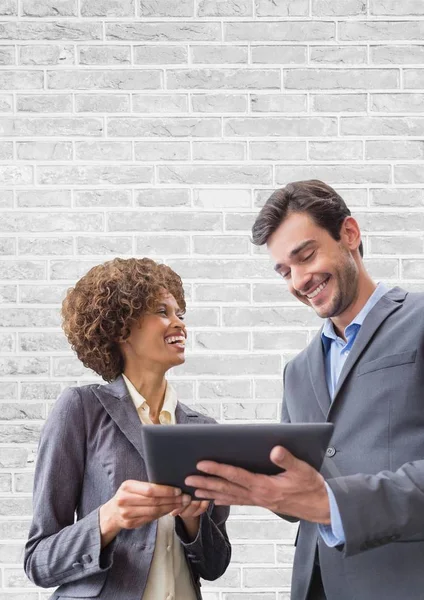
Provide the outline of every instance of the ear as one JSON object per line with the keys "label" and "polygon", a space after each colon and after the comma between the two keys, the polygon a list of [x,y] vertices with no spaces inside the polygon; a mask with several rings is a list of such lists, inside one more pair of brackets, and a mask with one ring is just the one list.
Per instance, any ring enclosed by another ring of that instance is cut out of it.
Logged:
{"label": "ear", "polygon": [[353,217],[349,216],[345,218],[340,231],[341,239],[347,248],[348,248],[352,251],[358,250],[361,242],[361,234],[359,226],[356,220]]}

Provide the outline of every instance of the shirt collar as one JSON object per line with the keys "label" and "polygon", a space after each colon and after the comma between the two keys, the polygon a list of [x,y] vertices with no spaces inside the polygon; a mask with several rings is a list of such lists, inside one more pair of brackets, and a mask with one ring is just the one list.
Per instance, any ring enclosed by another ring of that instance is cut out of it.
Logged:
{"label": "shirt collar", "polygon": [[[177,395],[175,390],[168,381],[167,384],[163,405],[160,414],[169,413],[171,423],[175,423],[175,413],[177,405]],[[129,379],[123,374],[122,374],[132,400],[137,411],[144,405],[147,405],[147,401],[138,391]]]}
{"label": "shirt collar", "polygon": [[[389,291],[386,285],[380,282],[361,310],[345,329],[345,335],[348,339],[348,334],[354,332],[358,332],[368,314],[381,298],[383,296]],[[323,343],[325,352],[328,352],[332,342],[336,340],[338,336],[335,332],[333,324],[330,318],[326,318],[321,334],[321,338]]]}

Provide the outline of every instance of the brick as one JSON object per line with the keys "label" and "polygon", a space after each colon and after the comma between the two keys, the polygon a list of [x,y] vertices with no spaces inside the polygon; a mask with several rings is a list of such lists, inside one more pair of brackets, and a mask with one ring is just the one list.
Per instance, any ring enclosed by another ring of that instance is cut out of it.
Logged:
{"label": "brick", "polygon": [[413,113],[422,113],[422,108],[424,100],[424,94],[418,93],[403,93],[388,94],[384,93],[375,94],[371,94],[371,111],[377,112],[394,113],[400,113],[404,112]]}
{"label": "brick", "polygon": [[237,588],[240,588],[241,582],[241,574],[240,569],[229,567],[226,571],[224,575],[219,578],[219,581],[208,581],[208,586],[211,587]]}
{"label": "brick", "polygon": [[[35,332],[29,333],[19,333],[19,349],[23,352],[41,352],[62,351],[66,351],[70,348],[63,332],[45,332],[41,333]],[[40,417],[32,417],[35,418],[42,418]]]}
{"label": "brick", "polygon": [[371,204],[378,206],[411,207],[417,207],[424,206],[424,189],[403,188],[385,188],[383,189],[373,189],[370,191],[371,195]]}
{"label": "brick", "polygon": [[113,184],[133,184],[148,183],[152,182],[153,172],[151,167],[122,165],[118,166],[106,166],[60,166],[38,167],[38,180],[39,184],[58,185],[62,184],[69,185],[90,185],[110,183]]}
{"label": "brick", "polygon": [[167,74],[167,85],[168,89],[271,89],[275,88],[279,89],[281,84],[281,75],[279,70],[275,69],[245,69],[241,68],[233,69],[205,69],[169,70]]}
{"label": "brick", "polygon": [[373,160],[400,160],[404,159],[409,160],[418,160],[424,158],[424,142],[420,141],[396,140],[392,140],[389,144],[385,141],[374,140],[366,141],[366,158]]}
{"label": "brick", "polygon": [[232,22],[224,24],[224,41],[251,41],[255,42],[278,41],[290,42],[291,41],[305,42],[322,41],[330,41],[335,39],[335,24],[332,22],[318,21],[291,21],[265,22]]}
{"label": "brick", "polygon": [[[190,307],[185,317],[185,321],[189,330],[195,327],[217,327],[219,322],[219,313],[218,309],[214,308],[198,308]],[[178,371],[179,375],[181,373]]]}
{"label": "brick", "polygon": [[228,184],[243,185],[250,183],[263,184],[270,183],[272,178],[271,168],[259,166],[217,165],[211,166],[206,165],[190,166],[159,166],[158,171],[158,179],[160,183],[210,184],[218,184],[224,181]]}
{"label": "brick", "polygon": [[4,333],[0,333],[0,346],[2,350],[3,353],[11,353],[16,351],[16,346],[15,339],[14,335],[8,333],[2,334]]}
{"label": "brick", "polygon": [[284,87],[288,89],[338,89],[386,89],[395,89],[399,87],[399,72],[395,69],[323,69],[286,69],[284,76]]}
{"label": "brick", "polygon": [[185,137],[217,137],[221,135],[221,124],[219,118],[208,118],[204,119],[192,118],[125,118],[122,117],[109,119],[108,132],[110,137],[168,137],[172,138]]}
{"label": "brick", "polygon": [[359,212],[355,215],[360,225],[361,229],[364,233],[369,232],[375,233],[378,232],[385,232],[417,231],[421,232],[424,227],[424,213],[413,212],[409,213],[404,211],[396,213],[387,213],[374,211],[376,212]]}
{"label": "brick", "polygon": [[[14,477],[14,483],[15,491],[19,493],[31,493],[33,489],[34,473],[17,473]],[[15,562],[22,562],[20,561],[12,561]]]}
{"label": "brick", "polygon": [[424,279],[424,260],[418,259],[410,260],[406,259],[402,259],[402,275],[404,278],[419,279]]}
{"label": "brick", "polygon": [[66,255],[73,254],[73,241],[71,237],[58,237],[50,238],[26,237],[19,239],[18,253],[21,255]]}
{"label": "brick", "polygon": [[346,16],[357,16],[366,15],[367,11],[367,0],[338,0],[334,2],[326,0],[312,0],[312,15],[317,17]]}
{"label": "brick", "polygon": [[0,160],[12,160],[13,158],[13,143],[11,142],[0,142]]}
{"label": "brick", "polygon": [[[206,272],[209,279],[244,279],[251,278],[253,279],[275,277],[268,260],[247,258],[243,260],[237,259],[205,259],[178,259],[170,261],[169,265],[177,271],[183,279],[186,278],[192,279],[204,277]],[[230,322],[226,320],[226,326],[233,326]]]}
{"label": "brick", "polygon": [[127,161],[132,159],[132,145],[130,141],[126,142],[121,142],[99,141],[88,141],[76,142],[75,147],[75,156],[77,160],[88,161]]}
{"label": "brick", "polygon": [[321,161],[328,160],[339,160],[341,157],[345,160],[359,160],[363,158],[363,145],[362,141],[328,141],[324,142],[309,142],[309,158],[312,160],[317,160]]}
{"label": "brick", "polygon": [[190,248],[189,238],[184,236],[178,236],[166,235],[162,236],[158,235],[147,235],[145,236],[138,236],[136,239],[136,254],[145,256],[149,255],[168,255],[189,254]]}
{"label": "brick", "polygon": [[143,17],[190,17],[194,16],[194,11],[193,2],[190,0],[138,0],[139,14]]}
{"label": "brick", "polygon": [[[0,357],[0,367],[1,371],[4,376],[38,375],[45,375],[49,374],[49,358],[31,357],[32,358],[18,357],[10,358]],[[1,514],[1,505],[0,507],[0,516]],[[1,504],[1,498],[0,500],[0,506]]]}
{"label": "brick", "polygon": [[424,250],[424,240],[422,236],[414,236],[410,235],[406,236],[398,235],[393,235],[391,236],[369,236],[368,246],[370,254],[385,254],[389,255],[400,254],[421,254]]}
{"label": "brick", "polygon": [[[281,519],[258,520],[252,519],[245,519],[229,520],[227,528],[230,538],[241,540],[245,539],[249,540],[253,539],[258,541],[261,540],[270,541],[274,540],[281,543],[282,540],[290,540],[294,538],[298,525],[287,522]],[[277,584],[279,587],[281,584]]]}
{"label": "brick", "polygon": [[166,161],[170,160],[187,161],[190,157],[190,146],[189,142],[147,142],[135,142],[135,160],[140,161]]}
{"label": "brick", "polygon": [[198,254],[214,255],[216,254],[249,255],[251,245],[248,237],[236,236],[193,236],[193,253]]}
{"label": "brick", "polygon": [[18,14],[17,11],[17,1],[15,0],[1,0],[0,5],[0,15],[5,16],[13,16]]}
{"label": "brick", "polygon": [[309,4],[308,0],[280,0],[276,2],[273,0],[255,0],[255,10],[256,16],[263,17],[267,16],[276,17],[284,17],[305,16],[309,16]]}
{"label": "brick", "polygon": [[391,45],[385,45],[371,46],[370,51],[371,62],[378,64],[391,64],[389,65],[398,64],[422,64],[424,59],[424,47],[416,45],[400,45],[398,46],[390,44]]}
{"label": "brick", "polygon": [[248,46],[226,45],[203,45],[199,46],[191,46],[191,57],[193,63],[216,64],[242,64],[248,62]]}
{"label": "brick", "polygon": [[194,206],[212,210],[217,209],[248,208],[251,206],[251,195],[250,190],[244,189],[227,189],[194,189],[193,194],[193,200]]}
{"label": "brick", "polygon": [[[238,213],[232,214],[230,213],[225,215],[225,230],[228,231],[234,230],[235,231],[246,231],[250,233],[254,222],[256,218],[257,214],[247,213]],[[271,190],[269,196],[272,192]]]}
{"label": "brick", "polygon": [[55,191],[35,189],[30,191],[17,191],[17,206],[22,208],[27,207],[27,208],[46,207],[71,207],[71,195],[70,191],[64,190],[53,190]]}
{"label": "brick", "polygon": [[28,382],[26,381],[22,383],[22,398],[29,400],[55,400],[60,393],[61,387],[59,383],[47,382]]}
{"label": "brick", "polygon": [[338,165],[300,166],[293,166],[289,167],[281,166],[276,166],[275,180],[277,184],[284,185],[289,181],[298,181],[308,179],[319,179],[327,182],[331,185],[335,184],[346,183],[360,184],[367,183],[389,183],[390,177],[390,169],[389,165],[385,165],[355,164],[351,165],[345,164]]}
{"label": "brick", "polygon": [[393,259],[393,260],[385,258],[381,260],[372,258],[365,258],[364,261],[365,267],[369,273],[372,278],[378,280],[384,279],[385,280],[394,279],[399,277],[399,262],[397,259]]}
{"label": "brick", "polygon": [[72,258],[73,259],[59,260],[50,260],[50,266],[49,279],[57,281],[58,280],[70,280],[74,281],[82,277],[93,267],[100,263],[98,259]]}
{"label": "brick", "polygon": [[37,213],[21,212],[7,213],[3,212],[0,216],[0,231],[29,233],[30,232],[52,232],[65,230],[68,234],[73,231],[93,231],[98,232],[103,230],[103,220],[101,214],[89,213],[77,213],[61,212]]}
{"label": "brick", "polygon": [[192,94],[192,107],[194,112],[209,113],[219,113],[223,112],[230,113],[234,113],[247,112],[247,98],[245,95],[237,94],[224,94],[226,93],[216,94],[211,93],[209,94]]}
{"label": "brick", "polygon": [[194,334],[194,350],[216,350],[220,351],[225,350],[248,350],[249,342],[249,334],[245,332],[231,332],[227,331],[223,332],[215,332],[212,331],[208,332],[202,332]]}
{"label": "brick", "polygon": [[292,565],[293,563],[295,548],[293,545],[283,544],[277,544],[276,548],[277,562],[285,564]]}
{"label": "brick", "polygon": [[202,354],[189,356],[184,364],[179,367],[178,371],[179,375],[197,375],[232,376],[235,372],[239,375],[252,375],[256,374],[271,375],[281,372],[280,358],[278,356],[262,355],[257,354],[253,355],[228,355]]}
{"label": "brick", "polygon": [[223,403],[222,409],[224,420],[229,421],[251,421],[249,422],[276,420],[277,416],[276,408],[276,404],[250,403],[242,402],[244,403],[233,403],[229,404]]}
{"label": "brick", "polygon": [[41,44],[37,45],[33,44],[26,44],[18,47],[19,59],[19,63],[25,65],[66,65],[75,63],[74,48],[72,45],[58,44]]}
{"label": "brick", "polygon": [[312,64],[353,64],[367,64],[367,46],[348,46],[311,46],[310,53],[310,60]]}
{"label": "brick", "polygon": [[178,113],[184,113],[188,111],[188,96],[183,94],[151,94],[147,95],[143,94],[133,94],[133,113],[156,113],[158,114],[169,113],[173,114]]}
{"label": "brick", "polygon": [[253,350],[294,350],[301,351],[307,344],[307,331],[292,331],[282,330],[284,331],[260,332],[253,332]]}
{"label": "brick", "polygon": [[[274,555],[275,553],[273,544],[260,544],[256,543],[248,544],[232,543],[232,563],[236,564],[239,563],[243,564],[258,563],[274,563]],[[271,600],[275,600],[273,597]]]}
{"label": "brick", "polygon": [[[319,319],[312,310],[309,310],[305,307],[270,307],[265,306],[261,307],[251,307],[230,308],[225,307],[222,309],[223,317],[223,325],[233,327],[296,327],[313,326],[320,323]],[[274,276],[271,268],[267,277]]]}
{"label": "brick", "polygon": [[242,136],[261,137],[265,136],[294,137],[303,136],[301,137],[336,135],[337,131],[337,124],[336,119],[328,117],[267,117],[243,118],[229,118],[224,120],[224,128],[226,136]]}
{"label": "brick", "polygon": [[312,110],[315,112],[327,112],[331,113],[348,112],[365,112],[367,109],[367,98],[366,94],[319,94],[315,95],[311,94],[312,106]]}
{"label": "brick", "polygon": [[[183,42],[198,41],[204,42],[211,41],[220,41],[221,37],[221,28],[219,23],[189,22],[160,22],[156,23],[148,22],[120,23],[106,23],[106,40],[133,40],[137,42],[148,41],[179,41]],[[110,0],[106,1],[110,4]]]}
{"label": "brick", "polygon": [[77,254],[84,255],[104,255],[111,254],[115,255],[130,254],[132,250],[132,239],[129,237],[122,237],[100,236],[94,237],[78,237],[76,241],[77,245]]}
{"label": "brick", "polygon": [[390,41],[394,40],[399,41],[410,41],[414,40],[418,41],[422,41],[424,30],[424,21],[417,20],[413,21],[399,20],[401,21],[386,21],[369,19],[366,21],[360,21],[356,20],[340,22],[339,27],[339,41],[356,41],[354,42],[366,41],[370,42],[377,41]]}
{"label": "brick", "polygon": [[157,188],[153,189],[145,189],[136,191],[135,204],[142,207],[165,207],[190,206],[190,193],[188,189],[178,189]]}
{"label": "brick", "polygon": [[9,303],[13,303],[17,301],[17,290],[16,286],[12,285],[2,285],[4,284],[0,285],[0,304]]}
{"label": "brick", "polygon": [[19,142],[16,144],[17,152],[17,158],[21,160],[54,160],[67,161],[72,160],[73,151],[71,142]]}
{"label": "brick", "polygon": [[30,519],[20,519],[16,521],[9,519],[6,521],[0,521],[0,538],[5,539],[17,539],[26,540],[28,536],[28,532],[30,524]]}
{"label": "brick", "polygon": [[245,143],[235,142],[193,142],[193,160],[212,161],[220,161],[225,160],[234,161],[240,161],[245,159],[246,151],[246,147]]}
{"label": "brick", "polygon": [[148,232],[153,231],[196,231],[200,230],[205,231],[219,231],[222,227],[222,221],[220,213],[180,212],[181,213],[166,212],[151,212],[122,211],[108,213],[108,231],[121,231],[125,232],[130,231],[144,231]]}
{"label": "brick", "polygon": [[261,112],[268,113],[272,112],[285,113],[298,113],[307,112],[307,95],[289,94],[271,94],[265,93],[263,94],[251,94],[251,108],[252,112]]}
{"label": "brick", "polygon": [[56,137],[63,136],[101,136],[103,125],[101,119],[77,117],[21,117],[12,119],[8,118],[0,118],[0,133],[5,136],[32,137],[30,136],[45,137],[52,136]]}
{"label": "brick", "polygon": [[25,404],[21,403],[10,404],[12,403],[1,403],[2,416],[2,420],[39,420],[43,419],[44,415],[44,404]]}
{"label": "brick", "polygon": [[33,183],[34,178],[33,175],[33,167],[23,166],[3,165],[2,167],[0,164],[0,180],[1,184],[12,185],[23,185]]}
{"label": "brick", "polygon": [[275,160],[279,161],[284,160],[306,160],[307,156],[307,149],[306,142],[296,142],[291,140],[279,142],[275,141],[263,142],[250,142],[250,158],[253,160]]}
{"label": "brick", "polygon": [[257,587],[258,588],[281,587],[285,586],[289,587],[291,582],[291,568],[259,568],[247,567],[244,571],[244,584],[246,588],[252,587],[253,588]]}
{"label": "brick", "polygon": [[217,286],[214,284],[197,284],[194,289],[195,299],[198,302],[223,302],[230,303],[249,302],[250,298],[250,284],[226,284],[221,284]]}
{"label": "brick", "polygon": [[32,308],[7,308],[3,307],[0,316],[0,325],[4,327],[60,327],[60,315],[56,309]]}
{"label": "brick", "polygon": [[79,21],[65,20],[54,21],[39,22],[33,21],[14,21],[0,23],[0,39],[9,39],[18,41],[33,40],[40,40],[45,42],[49,40],[55,41],[82,41],[101,40],[103,36],[102,23],[83,23]]}
{"label": "brick", "polygon": [[237,379],[237,381],[227,380],[215,380],[211,381],[203,380],[199,380],[198,393],[200,399],[210,400],[237,399],[243,399],[245,400],[252,397],[251,385],[250,380]]}
{"label": "brick", "polygon": [[160,71],[156,70],[139,69],[119,70],[69,70],[47,71],[47,89],[68,89],[83,90],[104,89],[135,90],[158,89],[162,87],[162,75]]}
{"label": "brick", "polygon": [[64,357],[55,357],[52,362],[53,364],[52,372],[54,377],[81,377],[93,375],[93,372],[85,368],[83,365],[76,357],[72,356]]}
{"label": "brick", "polygon": [[358,119],[351,117],[342,117],[340,126],[342,135],[346,135],[389,136],[399,135],[406,136],[419,136],[424,134],[424,118],[420,117],[392,117],[375,116],[371,117],[365,117]]}
{"label": "brick", "polygon": [[82,46],[78,48],[79,62],[80,64],[89,65],[102,65],[125,64],[131,63],[131,50],[130,46],[111,46],[113,45],[103,46],[95,45],[97,46]]}
{"label": "brick", "polygon": [[0,448],[0,468],[16,468],[25,467],[27,464],[27,460],[28,450],[24,448],[14,447],[9,446]]}
{"label": "brick", "polygon": [[51,95],[43,94],[35,94],[27,95],[19,94],[17,97],[17,112],[42,113],[59,113],[72,112],[72,95],[58,94]]}
{"label": "brick", "polygon": [[281,400],[283,393],[283,385],[281,377],[279,379],[275,380],[270,379],[266,380],[262,379],[255,381],[255,398],[258,399],[267,399],[265,400],[274,399]]}
{"label": "brick", "polygon": [[22,303],[39,304],[55,304],[59,305],[63,299],[69,286],[63,286],[51,284],[45,285],[41,284],[27,286],[20,284],[20,300]]}
{"label": "brick", "polygon": [[131,17],[135,16],[135,11],[134,0],[97,0],[94,2],[91,0],[81,0],[81,15],[84,17]]}
{"label": "brick", "polygon": [[292,46],[284,45],[280,46],[274,45],[258,45],[256,46],[252,46],[252,63],[269,64],[279,64],[283,65],[290,64],[305,64],[307,61],[307,46]]}
{"label": "brick", "polygon": [[0,113],[14,112],[13,111],[13,96],[11,95],[1,94],[0,97]]}
{"label": "brick", "polygon": [[[0,390],[0,400],[13,400],[17,398],[18,393],[17,382],[3,381]],[[0,450],[0,457],[5,455],[2,454],[2,450]],[[1,463],[1,458],[0,461]]]}
{"label": "brick", "polygon": [[394,170],[394,182],[403,184],[416,183],[424,183],[424,174],[422,173],[422,169],[420,169],[420,165],[410,164],[406,164],[402,165],[395,165]]}
{"label": "brick", "polygon": [[422,89],[424,80],[424,69],[404,69],[404,88],[418,89],[416,88]]}
{"label": "brick", "polygon": [[33,588],[33,584],[26,576],[24,572],[23,574],[22,568],[18,569],[6,568],[4,570],[4,582],[6,587],[13,588]]}
{"label": "brick", "polygon": [[134,60],[135,64],[147,65],[150,64],[184,64],[188,62],[188,52],[186,46],[175,46],[169,45],[165,46],[157,45],[134,46]]}
{"label": "brick", "polygon": [[75,94],[75,104],[77,112],[90,112],[111,113],[130,112],[130,98],[129,94],[109,93],[107,94]]}
{"label": "brick", "polygon": [[[244,591],[240,593],[234,592],[235,593],[228,592],[223,595],[224,600],[275,600],[275,592],[263,592],[255,593],[250,591]],[[289,596],[286,598],[280,600],[290,600]],[[234,544],[232,548],[234,551]]]}
{"label": "brick", "polygon": [[202,17],[214,16],[219,17],[245,17],[252,16],[253,12],[253,9],[251,0],[198,0],[197,7],[197,16]]}
{"label": "brick", "polygon": [[115,189],[107,189],[103,190],[92,190],[76,191],[74,192],[75,202],[75,206],[80,207],[123,207],[131,205],[131,193],[129,190]]}
{"label": "brick", "polygon": [[15,63],[15,51],[13,46],[1,46],[0,49],[0,65],[8,66],[10,65],[14,65]]}
{"label": "brick", "polygon": [[400,4],[393,0],[370,0],[370,14],[380,16],[386,15],[391,16],[401,16],[424,15],[424,8],[421,2],[414,0],[405,0]]}
{"label": "brick", "polygon": [[0,544],[0,562],[10,564],[17,563],[21,564],[23,560],[24,552],[24,546],[21,544]]}
{"label": "brick", "polygon": [[43,89],[43,73],[40,71],[27,71],[21,70],[17,71],[11,70],[3,70],[0,74],[0,88],[2,91],[7,90],[16,90],[39,89]]}
{"label": "brick", "polygon": [[21,0],[21,7],[22,15],[26,17],[73,17],[77,16],[77,0],[35,0]]}

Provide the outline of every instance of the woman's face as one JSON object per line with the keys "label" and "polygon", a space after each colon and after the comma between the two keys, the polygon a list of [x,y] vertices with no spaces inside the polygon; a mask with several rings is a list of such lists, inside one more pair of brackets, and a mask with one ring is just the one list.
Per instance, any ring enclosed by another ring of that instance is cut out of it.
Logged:
{"label": "woman's face", "polygon": [[126,366],[130,362],[153,368],[162,367],[165,371],[185,362],[185,343],[187,335],[182,312],[173,295],[165,291],[160,298],[154,311],[143,315],[139,321],[133,325],[130,335],[121,345],[121,350],[123,354]]}

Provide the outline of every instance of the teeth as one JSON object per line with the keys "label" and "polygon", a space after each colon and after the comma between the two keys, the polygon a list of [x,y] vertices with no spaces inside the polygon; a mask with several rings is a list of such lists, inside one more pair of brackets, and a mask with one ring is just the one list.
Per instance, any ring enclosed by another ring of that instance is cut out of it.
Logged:
{"label": "teeth", "polygon": [[318,286],[318,288],[312,293],[308,295],[307,296],[308,299],[312,299],[318,295],[326,286],[328,282],[328,280]]}
{"label": "teeth", "polygon": [[183,344],[185,344],[185,338],[182,336],[172,336],[174,337],[169,337],[165,339],[166,343],[171,344],[175,342],[179,342]]}

